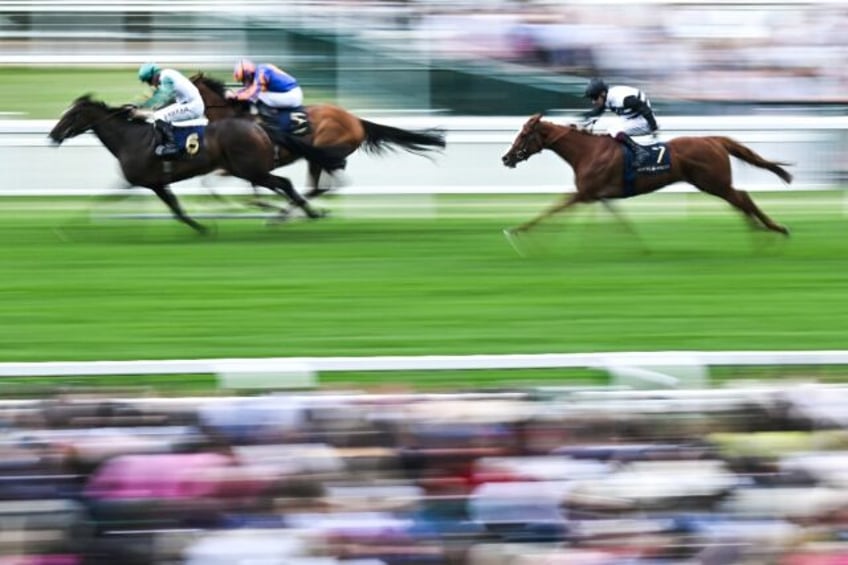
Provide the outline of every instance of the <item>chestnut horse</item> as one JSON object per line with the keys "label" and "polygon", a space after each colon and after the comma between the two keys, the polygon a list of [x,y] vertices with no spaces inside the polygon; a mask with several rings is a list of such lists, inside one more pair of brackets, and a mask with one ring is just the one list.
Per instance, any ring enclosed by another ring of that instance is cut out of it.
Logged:
{"label": "chestnut horse", "polygon": [[576,192],[569,194],[536,217],[516,227],[505,231],[507,236],[526,231],[545,219],[578,203],[602,202],[608,204],[607,200],[650,193],[678,181],[687,182],[702,191],[723,199],[743,213],[752,226],[765,228],[788,236],[789,230],[771,219],[755,204],[747,192],[733,188],[730,160],[732,156],[752,165],[772,172],[788,184],[793,176],[783,168],[787,163],[769,161],[733,139],[723,136],[679,137],[656,147],[658,157],[668,155],[665,170],[636,176],[629,184],[625,182],[625,159],[622,145],[608,135],[596,135],[572,125],[560,125],[542,120],[542,114],[536,114],[525,123],[508,151],[502,158],[503,164],[510,168],[545,149],[550,149],[569,164],[574,172]]}
{"label": "chestnut horse", "polygon": [[[291,135],[282,143],[278,143],[280,158],[283,165],[293,162],[303,157],[309,162],[309,190],[303,195],[308,199],[316,197],[328,191],[319,187],[320,174],[324,171],[331,172],[336,169],[343,169],[346,163],[345,158],[361,147],[374,154],[381,154],[387,149],[398,148],[421,155],[444,148],[446,144],[443,130],[436,128],[420,130],[406,130],[361,119],[340,107],[328,104],[304,106],[312,132],[302,138]],[[205,115],[212,122],[222,119],[235,117],[252,118],[250,107],[243,102],[227,99],[225,83],[199,72],[190,79],[198,88],[205,104]],[[338,162],[331,167],[327,167],[300,150],[305,143],[338,157]]]}

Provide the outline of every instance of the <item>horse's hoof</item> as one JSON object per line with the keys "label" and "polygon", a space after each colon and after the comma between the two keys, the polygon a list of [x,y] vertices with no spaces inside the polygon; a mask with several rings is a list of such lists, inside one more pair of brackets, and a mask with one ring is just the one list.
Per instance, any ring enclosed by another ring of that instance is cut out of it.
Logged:
{"label": "horse's hoof", "polygon": [[517,232],[514,228],[512,229],[504,229],[503,233],[508,242],[516,253],[523,258],[527,256],[521,248],[518,243],[516,236]]}

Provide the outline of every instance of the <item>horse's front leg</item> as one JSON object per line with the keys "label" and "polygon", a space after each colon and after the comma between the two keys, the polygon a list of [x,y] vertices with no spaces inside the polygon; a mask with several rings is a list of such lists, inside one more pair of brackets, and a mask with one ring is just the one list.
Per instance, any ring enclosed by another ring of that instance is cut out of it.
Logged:
{"label": "horse's front leg", "polygon": [[193,228],[197,232],[204,235],[208,233],[208,228],[197,222],[185,213],[177,198],[171,190],[165,186],[151,188],[154,192],[168,207],[172,212],[176,218]]}
{"label": "horse's front leg", "polygon": [[582,196],[578,191],[572,194],[563,196],[560,201],[555,203],[534,218],[514,228],[509,229],[508,232],[512,234],[525,232],[552,215],[559,213],[582,201]]}
{"label": "horse's front leg", "polygon": [[90,205],[75,212],[64,222],[53,231],[63,240],[69,240],[68,230],[77,225],[83,223],[84,218],[90,218],[97,209],[105,205],[116,203],[125,200],[134,194],[129,189],[134,186],[125,181],[121,181],[115,188],[116,192],[112,192],[95,197]]}

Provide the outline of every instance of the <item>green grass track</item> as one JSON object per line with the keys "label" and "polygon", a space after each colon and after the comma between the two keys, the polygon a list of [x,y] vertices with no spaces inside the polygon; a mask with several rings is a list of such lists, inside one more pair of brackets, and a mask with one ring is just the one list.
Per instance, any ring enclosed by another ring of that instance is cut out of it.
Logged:
{"label": "green grass track", "polygon": [[[433,218],[384,219],[337,216],[317,222],[298,221],[269,229],[260,220],[217,221],[215,235],[202,239],[177,222],[128,220],[70,221],[88,201],[0,199],[0,361],[155,359],[221,357],[535,353],[682,349],[840,349],[848,347],[848,227],[839,195],[757,195],[764,209],[794,230],[792,239],[750,232],[734,212],[710,205],[668,214],[641,210],[636,200],[621,204],[643,241],[639,244],[601,209],[558,220],[523,240],[529,257],[517,256],[500,231],[542,207],[550,197],[477,200],[440,198]],[[702,203],[706,197],[692,194],[687,199]]]}

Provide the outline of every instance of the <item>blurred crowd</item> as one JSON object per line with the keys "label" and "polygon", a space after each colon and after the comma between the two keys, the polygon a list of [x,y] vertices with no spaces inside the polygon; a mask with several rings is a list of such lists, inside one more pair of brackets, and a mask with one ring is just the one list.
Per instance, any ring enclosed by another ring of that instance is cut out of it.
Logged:
{"label": "blurred crowd", "polygon": [[58,56],[77,55],[83,60],[102,61],[104,48],[119,61],[124,57],[148,56],[206,65],[257,49],[264,50],[263,57],[283,60],[288,67],[296,60],[322,61],[326,54],[301,50],[288,54],[285,40],[256,47],[257,21],[267,27],[360,38],[369,55],[353,65],[368,67],[384,59],[401,69],[411,61],[462,60],[485,66],[492,62],[521,64],[512,74],[519,80],[535,71],[551,72],[562,77],[600,76],[642,87],[654,100],[747,101],[766,103],[845,103],[848,72],[842,62],[848,54],[848,36],[842,32],[848,22],[848,4],[831,0],[687,1],[656,0],[581,2],[558,0],[297,0],[281,3],[264,0],[247,7],[212,2],[205,14],[183,0],[168,3],[140,2],[137,14],[110,3],[80,2],[46,3],[29,11],[19,3],[0,1],[0,62],[45,63]]}
{"label": "blurred crowd", "polygon": [[401,394],[327,393],[194,398],[118,398],[77,393],[36,400],[5,400],[0,409],[0,562],[4,565],[158,564],[369,565],[699,564],[766,563],[812,565],[848,563],[848,387],[806,384],[790,387],[747,386],[705,390],[638,391],[619,389],[563,388],[505,392],[415,395]]}
{"label": "blurred crowd", "polygon": [[848,53],[848,37],[842,31],[848,23],[848,5],[836,2],[611,2],[528,1],[468,2],[447,3],[430,1],[397,3],[415,7],[407,28],[422,40],[421,46],[432,56],[474,59],[492,59],[525,64],[564,74],[599,75],[615,80],[635,81],[657,97],[709,101],[720,100],[774,102],[845,102],[848,71],[841,63]]}

